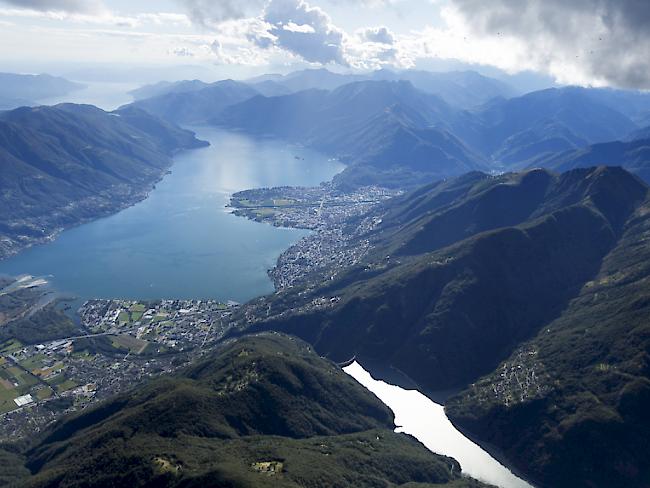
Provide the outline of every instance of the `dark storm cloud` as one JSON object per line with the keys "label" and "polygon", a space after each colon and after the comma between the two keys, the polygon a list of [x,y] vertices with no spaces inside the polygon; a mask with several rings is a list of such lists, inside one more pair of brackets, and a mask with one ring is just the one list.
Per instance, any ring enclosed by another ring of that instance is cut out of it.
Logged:
{"label": "dark storm cloud", "polygon": [[649,89],[650,82],[650,0],[495,0],[488,2],[481,0],[451,0],[477,35],[511,36],[525,43],[531,55],[541,63],[572,66],[586,75],[620,87]]}

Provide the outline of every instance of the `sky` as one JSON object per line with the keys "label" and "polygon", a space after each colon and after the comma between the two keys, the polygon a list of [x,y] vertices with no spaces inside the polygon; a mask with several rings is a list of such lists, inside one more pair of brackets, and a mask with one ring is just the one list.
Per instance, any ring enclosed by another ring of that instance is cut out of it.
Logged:
{"label": "sky", "polygon": [[332,0],[0,0],[0,63],[9,69],[62,71],[62,67],[108,65],[120,65],[123,73],[136,66],[175,70],[180,78],[188,67],[212,77],[228,76],[238,78],[269,72],[287,72],[293,69],[324,66],[335,71],[414,68],[433,69],[455,66],[497,69],[509,74],[532,72],[552,77],[557,83],[644,89],[650,88],[650,0]]}

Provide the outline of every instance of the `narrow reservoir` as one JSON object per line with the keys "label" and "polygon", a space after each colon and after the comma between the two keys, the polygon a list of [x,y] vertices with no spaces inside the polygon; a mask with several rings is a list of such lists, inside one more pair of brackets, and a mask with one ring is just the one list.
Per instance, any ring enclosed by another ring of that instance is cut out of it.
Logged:
{"label": "narrow reservoir", "polygon": [[343,166],[319,153],[281,141],[252,138],[242,134],[210,128],[193,128],[199,138],[210,141],[210,147],[184,152],[177,156],[171,169],[147,199],[114,215],[63,232],[55,241],[29,249],[0,263],[0,273],[15,275],[27,274],[48,279],[56,290],[84,299],[101,298],[155,299],[160,298],[232,300],[242,302],[274,291],[267,273],[281,253],[309,232],[302,230],[278,228],[232,215],[226,207],[232,193],[244,189],[285,185],[312,186],[331,179]]}
{"label": "narrow reservoir", "polygon": [[488,453],[457,430],[446,416],[443,407],[416,390],[407,390],[373,378],[359,363],[355,362],[344,368],[344,371],[373,393],[395,413],[396,431],[412,435],[433,452],[455,458],[460,463],[464,473],[487,483],[503,488],[532,488],[531,485],[516,476]]}

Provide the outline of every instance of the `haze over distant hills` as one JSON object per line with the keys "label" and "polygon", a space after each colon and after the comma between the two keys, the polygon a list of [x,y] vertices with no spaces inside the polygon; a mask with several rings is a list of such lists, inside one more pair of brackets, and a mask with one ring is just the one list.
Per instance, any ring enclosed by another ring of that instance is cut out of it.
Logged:
{"label": "haze over distant hills", "polygon": [[7,73],[0,73],[0,110],[12,109],[24,105],[32,105],[42,99],[53,97],[63,96],[80,89],[84,87],[84,85],[72,82],[60,77],[54,77],[46,74],[34,75],[26,75]]}
{"label": "haze over distant hills", "polygon": [[[482,104],[496,97],[508,98],[517,95],[517,91],[506,83],[471,71],[433,72],[428,71],[408,70],[395,71],[384,69],[364,74],[341,74],[332,72],[323,68],[298,71],[284,75],[268,74],[241,81],[265,96],[274,96],[285,95],[311,89],[333,90],[347,84],[362,81],[409,81],[417,88],[425,92],[437,95],[450,104],[463,108],[468,108]],[[164,82],[144,86],[131,92],[137,100],[172,93],[189,92],[199,90],[215,84],[192,80],[193,81]]]}
{"label": "haze over distant hills", "polygon": [[[519,96],[504,83],[470,72],[432,73],[416,71],[379,71],[366,75],[344,75],[322,70],[307,70],[286,75],[267,75],[243,82],[226,81],[210,84],[194,81],[161,84],[140,89],[137,96],[156,95],[152,98],[137,101],[135,105],[178,123],[208,123],[286,139],[313,147],[338,157],[350,166],[335,182],[346,188],[375,184],[381,186],[412,188],[432,179],[457,176],[469,170],[501,171],[543,164],[545,159],[567,151],[583,149],[593,144],[625,139],[638,130],[650,111],[650,96],[641,92],[571,87],[547,89]],[[593,160],[594,165],[609,162]],[[638,164],[629,168],[636,172]]]}

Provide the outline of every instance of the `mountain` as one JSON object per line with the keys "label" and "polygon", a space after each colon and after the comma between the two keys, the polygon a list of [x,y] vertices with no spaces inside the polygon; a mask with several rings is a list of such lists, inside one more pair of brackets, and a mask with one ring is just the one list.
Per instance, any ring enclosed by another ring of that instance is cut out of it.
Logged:
{"label": "mountain", "polygon": [[423,182],[442,179],[459,175],[469,171],[488,168],[482,157],[468,149],[460,140],[444,129],[428,128],[417,128],[417,124],[413,124],[401,106],[397,105],[389,108],[357,126],[349,128],[342,134],[338,136],[336,143],[338,157],[343,161],[352,162],[343,172],[335,176],[333,182],[342,189],[371,185],[400,189],[419,186]]}
{"label": "mountain", "polygon": [[49,487],[113,486],[118,487],[143,486],[295,487],[302,486],[434,486],[479,487],[484,485],[461,475],[458,463],[452,459],[433,454],[408,435],[394,433],[393,414],[372,394],[332,363],[321,358],[305,343],[279,334],[264,334],[241,339],[195,364],[179,375],[155,380],[142,387],[57,422],[25,450],[24,457],[32,476],[23,479],[20,486]]}
{"label": "mountain", "polygon": [[283,87],[291,93],[307,90],[315,89],[324,90],[333,90],[350,83],[367,80],[368,76],[360,74],[341,74],[332,72],[324,68],[318,69],[309,69],[293,72],[286,75],[265,75],[247,80],[251,86],[256,87],[270,82]]}
{"label": "mountain", "polygon": [[63,96],[74,91],[84,88],[84,85],[72,82],[63,78],[50,76],[46,74],[32,75],[27,75],[7,73],[0,73],[0,109],[5,110],[14,108],[25,105],[31,105],[38,101],[46,98]]}
{"label": "mountain", "polygon": [[373,184],[396,187],[414,186],[434,178],[461,174],[469,170],[484,168],[481,157],[471,152],[464,144],[445,129],[446,121],[455,117],[456,112],[440,98],[417,90],[409,82],[366,81],[347,84],[333,91],[309,90],[278,97],[255,97],[239,104],[230,106],[213,119],[214,124],[241,129],[253,134],[274,136],[310,146],[336,156],[350,166],[335,181],[342,186],[353,187]]}
{"label": "mountain", "polygon": [[180,93],[196,91],[209,87],[209,84],[198,80],[185,80],[183,81],[172,82],[162,81],[154,84],[146,85],[130,91],[129,93],[133,96],[136,101],[168,94],[171,93]]}
{"label": "mountain", "polygon": [[495,99],[455,122],[452,131],[469,146],[506,168],[523,167],[528,159],[552,152],[573,149],[591,144],[619,139],[624,137],[637,128],[636,124],[622,113],[595,99],[589,91],[579,88],[568,87],[548,89],[509,99]]}
{"label": "mountain", "polygon": [[507,99],[518,95],[515,89],[504,82],[484,76],[474,71],[463,71],[435,72],[415,70],[404,70],[395,72],[385,69],[372,73],[372,79],[381,80],[403,80],[411,82],[416,88],[427,93],[435,94],[454,107],[468,109],[484,104],[495,98]]}
{"label": "mountain", "polygon": [[258,95],[257,91],[245,84],[230,80],[226,80],[203,86],[202,82],[185,82],[176,84],[160,95],[136,101],[132,105],[164,119],[180,124],[201,124],[216,116],[226,107],[246,100]]}
{"label": "mountain", "polygon": [[[587,167],[597,165],[619,165],[642,178],[647,182],[650,182],[650,137],[628,141],[617,141],[591,145],[584,148],[553,155],[533,160],[532,165],[545,167],[560,171],[564,171],[575,168]],[[637,136],[645,136],[643,132],[639,131]]]}
{"label": "mountain", "polygon": [[[287,75],[267,75],[247,80],[247,83],[267,96],[274,96],[312,89],[318,89],[331,91],[347,84],[363,81],[407,81],[413,84],[419,90],[438,96],[453,107],[466,108],[477,106],[497,97],[509,98],[517,94],[515,90],[507,84],[501,81],[481,75],[473,71],[434,72],[415,70],[403,70],[395,71],[384,69],[368,73],[350,74],[342,74],[330,72],[326,69],[309,69],[291,73]],[[288,93],[280,93],[277,87],[282,87]],[[268,91],[264,93],[265,87]]]}
{"label": "mountain", "polygon": [[585,486],[640,487],[650,485],[650,456],[646,446],[650,437],[650,340],[650,299],[650,251],[646,243],[650,232],[650,202],[646,199],[627,219],[617,244],[605,257],[596,271],[555,319],[549,322],[529,341],[523,343],[490,374],[480,379],[447,403],[447,411],[452,420],[482,439],[502,448],[510,459],[549,486]]}
{"label": "mountain", "polygon": [[0,190],[2,195],[2,207],[0,211],[1,257],[13,253],[27,245],[44,240],[60,230],[96,217],[106,215],[142,199],[171,165],[171,158],[178,150],[200,147],[207,144],[197,140],[191,132],[180,129],[137,108],[130,107],[110,113],[89,105],[62,104],[52,107],[21,108],[0,114]]}
{"label": "mountain", "polygon": [[633,141],[643,139],[650,139],[650,126],[643,126],[642,128],[634,131],[630,134],[623,140],[627,141]]}
{"label": "mountain", "polygon": [[636,90],[621,90],[609,88],[584,88],[574,87],[573,89],[584,93],[595,101],[621,113],[643,127],[643,122],[650,114],[650,93]]}
{"label": "mountain", "polygon": [[517,170],[537,165],[539,161],[596,144],[637,136],[637,124],[650,109],[650,96],[639,92],[571,87],[545,89],[519,96],[506,84],[471,71],[439,73],[411,70],[398,71],[382,70],[363,75],[339,74],[322,69],[297,72],[286,75],[267,75],[242,82],[227,81],[206,85],[198,81],[152,86],[149,93],[161,90],[166,94],[136,102],[136,106],[173,121],[192,124],[207,123],[285,139],[310,146],[338,157],[351,167],[336,180],[345,187],[372,185],[412,188],[434,178],[454,177],[471,170],[496,171]]}
{"label": "mountain", "polygon": [[24,106],[29,106],[34,105],[34,102],[26,99],[16,98],[11,98],[3,96],[0,96],[0,111],[9,110],[19,107]]}
{"label": "mountain", "polygon": [[646,450],[639,448],[650,439],[650,422],[645,414],[650,406],[648,356],[648,285],[650,278],[647,238],[650,227],[650,200],[646,184],[621,168],[600,167],[574,170],[559,174],[538,170],[492,176],[476,172],[454,179],[437,182],[389,201],[371,215],[379,225],[351,242],[351,248],[368,241],[370,250],[357,265],[342,269],[324,269],[314,280],[279,293],[254,306],[246,315],[260,317],[251,323],[239,322],[245,331],[280,330],[310,341],[319,353],[340,361],[356,356],[362,363],[396,367],[429,391],[469,388],[449,403],[450,416],[471,435],[501,448],[520,470],[545,486],[600,486],[595,480],[607,480],[607,486],[646,486],[650,473]]}
{"label": "mountain", "polygon": [[[335,180],[344,187],[375,185],[411,189],[435,178],[453,177],[472,170],[488,171],[526,168],[544,158],[626,136],[636,129],[636,124],[623,114],[602,103],[588,90],[573,87],[543,90],[514,98],[493,98],[486,104],[471,110],[458,110],[441,98],[418,89],[410,81],[360,81],[346,84],[332,91],[314,89],[278,97],[255,97],[229,107],[212,119],[213,123],[230,128],[242,129],[254,134],[269,135],[308,145],[337,157],[348,164],[348,169]],[[432,73],[409,72],[414,79],[436,81]],[[397,77],[404,73],[378,72],[377,77]],[[474,74],[462,74],[461,79],[471,86]],[[460,87],[459,93],[473,92],[470,88]],[[265,79],[266,83],[278,83],[275,79]],[[445,77],[461,76],[449,72]]]}

